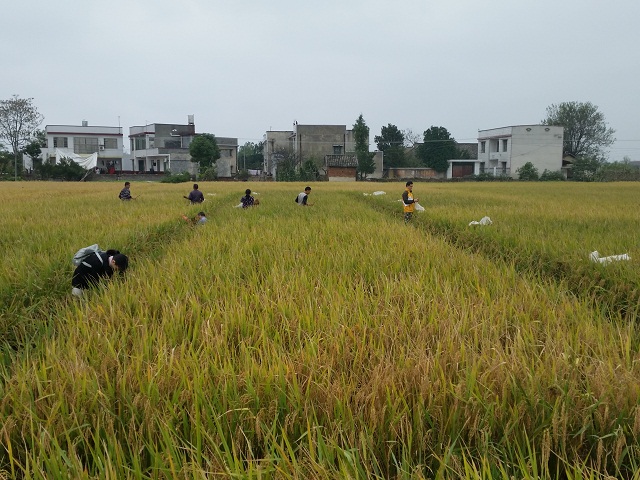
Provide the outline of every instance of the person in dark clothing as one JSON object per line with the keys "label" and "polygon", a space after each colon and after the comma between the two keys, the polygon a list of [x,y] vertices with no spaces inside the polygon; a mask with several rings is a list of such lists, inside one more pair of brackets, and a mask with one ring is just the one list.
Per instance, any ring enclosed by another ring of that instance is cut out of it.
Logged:
{"label": "person in dark clothing", "polygon": [[124,187],[120,192],[119,197],[119,199],[124,200],[129,200],[133,199],[130,192],[130,182],[126,181],[128,182],[125,182]]}
{"label": "person in dark clothing", "polygon": [[253,196],[251,196],[251,191],[250,189],[246,189],[245,194],[241,199],[242,208],[246,208],[254,206],[256,204]]}
{"label": "person in dark clothing", "polygon": [[198,204],[204,202],[204,196],[202,192],[197,188],[199,188],[198,184],[194,184],[193,186],[193,190],[189,193],[189,196],[182,197],[188,200],[193,204]]}
{"label": "person in dark clothing", "polygon": [[94,252],[82,261],[75,269],[72,279],[72,294],[81,298],[84,289],[97,285],[101,279],[111,278],[116,271],[125,272],[128,266],[128,257],[116,250],[108,250],[105,252]]}

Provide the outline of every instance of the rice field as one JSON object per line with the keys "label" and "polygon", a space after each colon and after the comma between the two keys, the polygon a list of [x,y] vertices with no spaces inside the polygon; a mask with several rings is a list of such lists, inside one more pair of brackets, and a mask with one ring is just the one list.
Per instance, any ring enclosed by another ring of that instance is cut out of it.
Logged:
{"label": "rice field", "polygon": [[[414,192],[427,211],[415,214],[410,226],[403,223],[400,199],[404,183],[314,183],[308,209],[293,202],[305,185],[288,183],[199,183],[207,201],[201,207],[186,205],[190,184],[132,183],[133,202],[118,201],[119,183],[7,183],[0,185],[0,242],[4,256],[0,269],[0,478],[278,478],[567,478],[571,479],[640,478],[640,355],[639,184],[505,183],[415,183]],[[95,243],[129,254],[130,266],[124,278],[115,278],[78,299],[70,296],[71,258],[78,248]],[[246,187],[256,191],[260,206],[245,210],[235,208]],[[632,259],[603,265],[588,260],[595,249],[603,256],[626,253]],[[179,218],[205,210],[209,223],[194,228]],[[492,226],[468,226],[484,216],[492,217]],[[363,195],[380,189],[387,195]]]}

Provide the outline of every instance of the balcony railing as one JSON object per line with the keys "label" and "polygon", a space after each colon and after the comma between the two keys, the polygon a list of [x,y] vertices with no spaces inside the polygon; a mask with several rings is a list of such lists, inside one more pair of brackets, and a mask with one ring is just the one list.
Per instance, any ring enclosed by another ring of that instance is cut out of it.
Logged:
{"label": "balcony railing", "polygon": [[511,176],[510,168],[497,166],[494,167],[481,165],[480,170],[480,174],[484,174],[494,176]]}

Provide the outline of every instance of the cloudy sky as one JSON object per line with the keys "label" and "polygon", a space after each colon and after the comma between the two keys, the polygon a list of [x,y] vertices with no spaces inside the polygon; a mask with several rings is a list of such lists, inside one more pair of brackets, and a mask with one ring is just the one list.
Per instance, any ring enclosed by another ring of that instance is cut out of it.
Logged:
{"label": "cloudy sky", "polygon": [[237,138],[240,143],[261,141],[266,130],[291,130],[293,124],[343,124],[351,127],[361,113],[374,138],[387,123],[420,134],[431,126],[444,126],[460,142],[476,142],[478,130],[520,124],[536,124],[546,117],[547,106],[567,101],[593,102],[604,115],[618,140],[609,151],[609,160],[640,159],[640,134],[637,120],[640,110],[639,0],[485,0],[392,0],[111,0],[107,2],[80,0],[21,0],[2,5],[3,23],[0,33],[5,71],[0,86],[0,98],[31,97],[48,124],[121,125],[126,136],[130,126],[151,123],[186,123],[189,113],[195,116],[196,131]]}

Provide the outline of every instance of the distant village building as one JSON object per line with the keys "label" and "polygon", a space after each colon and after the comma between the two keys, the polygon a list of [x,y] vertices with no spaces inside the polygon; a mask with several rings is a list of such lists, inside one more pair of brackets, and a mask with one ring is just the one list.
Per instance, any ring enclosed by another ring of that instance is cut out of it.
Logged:
{"label": "distant village building", "polygon": [[[464,153],[465,158],[459,159],[448,159],[449,166],[446,172],[436,172],[433,168],[425,167],[396,167],[387,169],[386,173],[388,178],[405,179],[442,179],[461,178],[477,174],[480,170],[480,166],[478,162],[478,143],[456,143],[456,146],[459,151]],[[405,151],[408,157],[415,157],[417,148],[422,143],[417,143]]]}
{"label": "distant village building", "polygon": [[389,178],[461,178],[484,174],[518,178],[517,170],[529,162],[541,173],[545,171],[554,172],[562,171],[565,177],[570,176],[571,160],[563,157],[563,127],[542,125],[518,125],[478,131],[478,140],[477,144],[461,143],[457,144],[458,150],[467,153],[463,156],[470,158],[449,159],[447,173],[438,173],[428,168],[399,168],[389,169],[387,173]]}
{"label": "distant village building", "polygon": [[[355,142],[353,130],[348,130],[345,125],[301,125],[295,122],[291,131],[267,131],[264,136],[265,143],[263,151],[264,159],[264,171],[269,175],[276,176],[278,165],[288,157],[293,160],[299,165],[308,160],[314,161],[321,174],[328,176],[330,181],[351,180],[356,179],[357,160],[355,156]],[[368,177],[382,177],[382,152],[375,152],[376,171]]]}
{"label": "distant village building", "polygon": [[63,157],[74,161],[89,169],[95,169],[99,173],[114,173],[122,169],[123,149],[123,136],[121,127],[109,126],[90,126],[87,121],[82,121],[81,125],[49,125],[45,126],[46,147],[41,148],[43,163],[58,164]]}
{"label": "distant village building", "polygon": [[449,166],[446,173],[446,178],[450,179],[455,178],[462,178],[478,174],[480,170],[480,167],[478,163],[478,143],[457,143],[456,145],[459,152],[465,153],[464,158],[458,159],[453,159],[449,160]]}
{"label": "distant village building", "polygon": [[564,128],[560,126],[536,125],[520,125],[484,130],[479,130],[478,135],[478,160],[480,168],[480,173],[486,173],[497,176],[508,176],[514,178],[518,178],[517,170],[529,162],[541,173],[545,170],[552,172],[561,171],[563,164],[563,136]]}
{"label": "distant village building", "polygon": [[216,136],[216,140],[220,153],[220,157],[216,162],[216,169],[218,178],[233,178],[238,172],[238,139],[234,137],[220,137]]}
{"label": "distant village building", "polygon": [[[127,173],[164,173],[169,171],[173,174],[187,172],[192,175],[196,175],[198,171],[198,165],[192,162],[189,147],[196,135],[193,115],[189,115],[187,124],[161,124],[155,123],[142,126],[134,126],[129,129],[129,136],[131,153],[130,164],[123,170]],[[221,156],[216,163],[218,176],[223,178],[231,177],[237,173],[237,159],[238,143],[237,138],[221,137],[216,137]]]}

